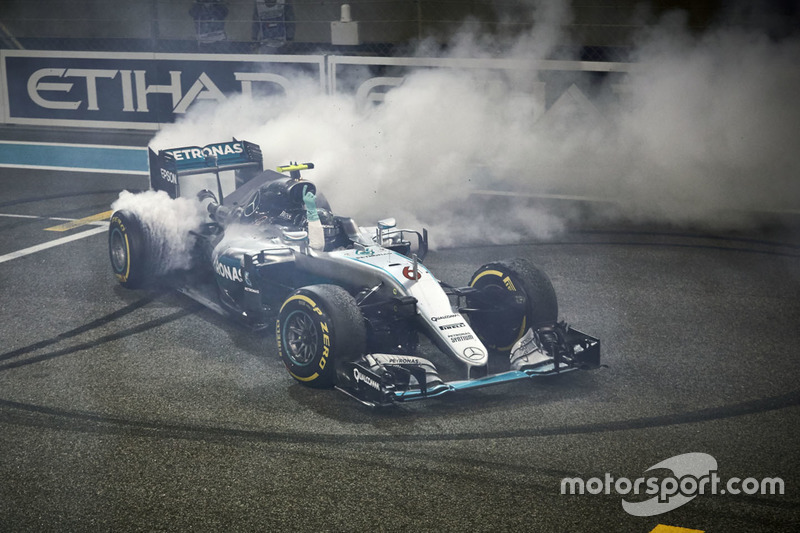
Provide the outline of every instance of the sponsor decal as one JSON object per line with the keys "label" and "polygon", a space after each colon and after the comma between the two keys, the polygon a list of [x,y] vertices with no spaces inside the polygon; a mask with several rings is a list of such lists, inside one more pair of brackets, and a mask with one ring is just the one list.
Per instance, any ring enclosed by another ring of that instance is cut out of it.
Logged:
{"label": "sponsor decal", "polygon": [[407,266],[405,267],[404,267],[402,272],[403,276],[410,280],[414,281],[418,280],[422,277],[422,273],[418,270],[415,277],[412,267]]}
{"label": "sponsor decal", "polygon": [[266,69],[285,70],[284,63],[313,75],[322,68],[316,60],[310,62],[306,59],[285,62],[227,60],[203,61],[187,55],[183,58],[158,54],[146,59],[130,54],[91,53],[86,57],[75,57],[68,53],[35,52],[21,51],[5,58],[10,98],[11,115],[18,117],[113,121],[128,123],[164,123],[186,113],[195,102],[204,101],[224,102],[233,94],[288,94],[295,86],[290,79],[276,72],[262,72]]}
{"label": "sponsor decal", "polygon": [[471,333],[464,333],[462,334],[454,334],[448,335],[449,341],[455,343],[462,342],[472,340],[475,338]]}
{"label": "sponsor decal", "polygon": [[480,360],[484,357],[485,353],[480,349],[476,347],[467,347],[462,353],[466,359],[477,361]]}
{"label": "sponsor decal", "polygon": [[163,168],[160,169],[161,178],[168,182],[173,184],[177,184],[177,178],[176,174],[170,171]]}
{"label": "sponsor decal", "polygon": [[449,314],[451,315],[446,315],[435,317],[431,317],[431,321],[435,322],[449,319],[454,318],[459,318],[462,316],[459,314]]}
{"label": "sponsor decal", "polygon": [[240,283],[243,282],[242,269],[238,267],[232,266],[227,265],[219,261],[214,261],[214,268],[216,272],[219,276],[228,280]]}
{"label": "sponsor decal", "polygon": [[353,377],[356,384],[360,382],[365,384],[370,387],[377,390],[381,389],[380,385],[377,380],[368,375],[363,373],[356,367],[353,371]]}
{"label": "sponsor decal", "polygon": [[[224,143],[202,147],[189,147],[166,151],[174,157],[176,161],[180,161],[198,159],[205,159],[212,156],[219,156],[243,153],[244,149],[241,143]],[[162,177],[164,171],[162,169]]]}
{"label": "sponsor decal", "polygon": [[390,251],[382,251],[379,248],[377,252],[373,247],[368,247],[363,250],[355,250],[355,255],[360,258],[369,257],[375,257],[391,255],[393,253]]}
{"label": "sponsor decal", "polygon": [[[330,338],[329,333],[328,326],[326,322],[320,322],[320,326],[323,333],[323,352],[322,357],[319,364],[319,369],[324,369],[327,363],[327,359],[329,355],[330,351]],[[315,307],[315,311],[319,314],[322,314],[318,307]]]}
{"label": "sponsor decal", "polygon": [[467,325],[463,322],[460,322],[456,323],[438,326],[440,330],[447,330],[461,328],[466,326]]}
{"label": "sponsor decal", "polygon": [[404,356],[390,355],[380,362],[383,364],[396,365],[406,364],[413,365],[419,365],[423,364],[421,359],[414,357],[408,356]]}
{"label": "sponsor decal", "polygon": [[191,110],[196,104],[205,102],[222,103],[236,95],[255,96],[289,95],[297,90],[297,77],[304,77],[325,87],[325,57],[321,55],[279,56],[213,54],[133,53],[3,50],[0,86],[4,87],[6,121],[20,123],[48,123],[58,119],[63,125],[80,125],[87,122],[99,127],[131,127],[139,129],[157,129],[163,124],[173,122]]}

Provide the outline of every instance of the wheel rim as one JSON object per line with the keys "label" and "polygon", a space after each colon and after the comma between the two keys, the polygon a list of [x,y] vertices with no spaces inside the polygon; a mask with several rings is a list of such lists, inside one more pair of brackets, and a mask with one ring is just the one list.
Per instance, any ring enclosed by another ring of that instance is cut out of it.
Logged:
{"label": "wheel rim", "polygon": [[111,237],[111,246],[110,244],[112,266],[116,272],[123,272],[127,266],[128,260],[128,252],[125,240],[120,230],[115,228],[112,232]]}
{"label": "wheel rim", "polygon": [[296,311],[288,316],[285,322],[284,337],[283,341],[287,355],[292,362],[300,366],[305,366],[311,363],[316,356],[319,344],[318,339],[318,335],[315,323],[311,317],[302,311]]}

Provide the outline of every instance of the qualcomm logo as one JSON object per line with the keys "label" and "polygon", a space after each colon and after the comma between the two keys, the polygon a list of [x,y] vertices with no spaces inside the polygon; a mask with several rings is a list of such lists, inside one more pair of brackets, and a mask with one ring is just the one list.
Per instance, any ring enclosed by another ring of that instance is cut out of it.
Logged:
{"label": "qualcomm logo", "polygon": [[356,367],[353,371],[353,377],[356,384],[362,382],[374,389],[379,390],[381,389],[379,382],[374,379],[368,375],[361,372]]}

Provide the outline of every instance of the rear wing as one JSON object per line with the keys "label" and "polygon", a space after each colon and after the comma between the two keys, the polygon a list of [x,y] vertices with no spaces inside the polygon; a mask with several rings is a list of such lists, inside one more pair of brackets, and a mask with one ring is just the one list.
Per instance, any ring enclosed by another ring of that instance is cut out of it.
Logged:
{"label": "rear wing", "polygon": [[202,147],[192,146],[162,150],[156,152],[149,148],[150,188],[157,191],[163,190],[172,198],[180,197],[180,185],[178,177],[201,174],[216,174],[220,201],[223,195],[219,174],[222,171],[234,170],[246,180],[263,171],[263,157],[259,146],[253,143],[234,139],[230,142],[212,144]]}

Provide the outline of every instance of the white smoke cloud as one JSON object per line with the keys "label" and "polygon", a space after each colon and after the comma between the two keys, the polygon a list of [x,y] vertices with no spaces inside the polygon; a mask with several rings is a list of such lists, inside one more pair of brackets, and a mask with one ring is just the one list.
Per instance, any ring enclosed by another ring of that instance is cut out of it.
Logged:
{"label": "white smoke cloud", "polygon": [[163,274],[175,270],[191,268],[191,255],[192,240],[187,238],[189,231],[197,229],[206,217],[198,202],[183,198],[172,199],[163,191],[148,191],[136,194],[124,190],[110,208],[115,211],[126,210],[135,214],[145,226],[152,246],[150,252],[156,256],[151,258],[151,263],[157,267],[157,274]]}
{"label": "white smoke cloud", "polygon": [[[236,96],[221,104],[193,109],[184,120],[164,128],[151,143],[158,148],[206,144],[236,137],[261,144],[267,167],[296,161],[313,161],[318,168],[305,174],[323,190],[337,213],[351,215],[364,225],[384,216],[396,216],[401,226],[428,225],[435,245],[463,242],[512,242],[532,237],[547,238],[568,225],[572,212],[540,211],[521,199],[531,195],[574,195],[607,200],[617,205],[616,214],[632,220],[713,225],[744,225],[753,211],[798,210],[800,168],[795,153],[800,141],[800,68],[800,41],[795,38],[771,39],[754,30],[719,26],[701,36],[692,35],[676,18],[670,18],[639,36],[636,48],[637,70],[628,77],[618,101],[596,101],[597,112],[567,105],[547,113],[530,93],[536,72],[500,80],[485,73],[442,69],[413,72],[377,106],[360,108],[350,95],[324,95],[312,80],[290,95],[256,100]],[[547,57],[564,38],[563,28],[573,19],[568,3],[539,1],[530,4],[537,13],[534,29],[512,41],[461,32],[448,50],[456,56],[487,57],[502,48],[510,58],[535,60]],[[488,210],[470,191],[492,188],[521,198]]]}
{"label": "white smoke cloud", "polygon": [[[668,26],[656,28],[639,47],[638,54],[643,70],[631,77],[631,93],[625,101],[626,106],[616,118],[619,142],[630,147],[631,167],[626,174],[634,184],[626,198],[629,203],[659,218],[674,218],[711,222],[710,217],[755,211],[798,209],[800,165],[793,154],[800,145],[800,104],[795,96],[800,88],[800,39],[777,42],[758,32],[733,28],[720,28],[698,37],[691,37],[685,30]],[[649,210],[643,204],[648,198],[654,200]]]}

